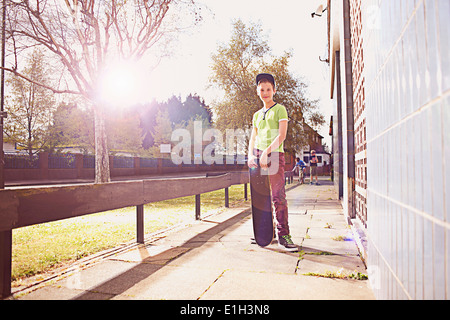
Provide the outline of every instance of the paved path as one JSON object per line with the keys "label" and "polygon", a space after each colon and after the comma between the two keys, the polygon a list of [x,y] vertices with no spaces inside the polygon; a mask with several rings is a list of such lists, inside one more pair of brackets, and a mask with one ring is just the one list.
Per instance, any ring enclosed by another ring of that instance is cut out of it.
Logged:
{"label": "paved path", "polygon": [[265,249],[251,243],[252,229],[251,213],[248,202],[240,207],[228,209],[222,213],[199,222],[194,222],[189,227],[169,233],[156,240],[149,241],[144,245],[131,246],[129,250],[110,255],[85,268],[74,268],[74,271],[56,279],[25,295],[16,295],[15,299],[89,299],[119,299],[218,300],[224,299],[240,300],[365,299],[375,299],[368,280],[329,278],[312,275],[344,276],[354,272],[367,273],[342,212],[342,208],[330,182],[322,180],[320,185],[304,185],[293,187],[287,192],[290,216],[291,237],[299,247],[299,252],[288,253],[278,248],[276,241]]}

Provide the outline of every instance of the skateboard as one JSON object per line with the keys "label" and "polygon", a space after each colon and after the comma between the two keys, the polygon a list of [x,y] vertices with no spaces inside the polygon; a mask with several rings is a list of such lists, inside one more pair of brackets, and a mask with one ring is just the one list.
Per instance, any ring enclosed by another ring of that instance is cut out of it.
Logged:
{"label": "skateboard", "polygon": [[258,167],[254,168],[249,168],[252,211],[253,229],[256,243],[260,246],[264,247],[270,244],[273,239],[274,231],[270,185],[269,177],[267,169],[262,169],[259,164],[259,158],[257,161]]}

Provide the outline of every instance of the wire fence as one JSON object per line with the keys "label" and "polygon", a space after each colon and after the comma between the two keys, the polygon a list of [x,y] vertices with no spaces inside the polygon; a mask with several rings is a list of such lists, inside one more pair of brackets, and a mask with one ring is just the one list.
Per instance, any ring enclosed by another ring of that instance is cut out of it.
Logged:
{"label": "wire fence", "polygon": [[76,159],[74,154],[65,153],[63,154],[49,154],[48,159],[48,168],[51,169],[75,169],[76,167]]}
{"label": "wire fence", "polygon": [[[112,156],[112,164],[114,168],[134,168],[136,165],[142,168],[156,168],[160,166],[164,168],[175,168],[180,166],[179,164],[174,163],[171,159],[163,158],[164,159],[139,157],[136,163],[134,157],[120,156]],[[39,169],[41,165],[39,153],[31,156],[23,153],[5,153],[5,169]],[[77,168],[77,154],[65,153],[59,154],[48,154],[48,169],[73,169]],[[217,165],[233,166],[238,165],[245,165],[247,159],[242,156],[235,156],[230,157],[224,156],[222,160]],[[82,168],[87,169],[91,169],[95,168],[95,155],[82,155],[80,162],[82,158]],[[210,166],[204,161],[198,163],[192,159],[191,163],[182,163],[181,166],[187,168],[199,166]]]}

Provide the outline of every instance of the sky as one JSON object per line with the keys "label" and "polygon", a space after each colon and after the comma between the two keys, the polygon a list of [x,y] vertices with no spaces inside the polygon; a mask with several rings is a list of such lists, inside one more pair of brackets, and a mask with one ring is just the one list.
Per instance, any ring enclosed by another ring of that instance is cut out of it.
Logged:
{"label": "sky", "polygon": [[327,59],[327,21],[326,16],[312,18],[311,13],[315,11],[319,5],[325,1],[319,0],[199,0],[206,5],[208,10],[202,10],[204,19],[201,25],[187,33],[180,36],[172,57],[163,59],[147,78],[146,85],[150,85],[151,91],[148,95],[160,101],[164,101],[174,94],[180,95],[182,99],[191,93],[195,93],[204,99],[207,104],[212,103],[218,94],[212,89],[207,89],[208,81],[210,74],[211,54],[217,50],[219,43],[228,43],[231,36],[233,19],[239,18],[245,23],[260,22],[264,33],[268,34],[269,42],[274,55],[278,56],[289,49],[294,53],[289,67],[292,73],[303,78],[309,86],[309,99],[320,99],[320,109],[324,115],[327,123],[319,132],[325,138],[324,142],[331,146],[330,139],[328,135],[328,125],[332,111],[329,97],[328,64],[319,61],[319,56],[323,59]]}

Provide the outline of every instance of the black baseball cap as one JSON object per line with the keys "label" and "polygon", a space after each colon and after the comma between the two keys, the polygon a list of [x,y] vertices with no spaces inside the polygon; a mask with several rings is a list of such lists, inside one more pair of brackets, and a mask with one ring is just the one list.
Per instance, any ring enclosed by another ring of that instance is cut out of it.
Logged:
{"label": "black baseball cap", "polygon": [[261,80],[265,79],[267,80],[275,86],[275,81],[274,77],[270,74],[266,73],[260,73],[262,74],[258,74],[256,78],[256,82],[257,86],[259,84]]}

